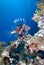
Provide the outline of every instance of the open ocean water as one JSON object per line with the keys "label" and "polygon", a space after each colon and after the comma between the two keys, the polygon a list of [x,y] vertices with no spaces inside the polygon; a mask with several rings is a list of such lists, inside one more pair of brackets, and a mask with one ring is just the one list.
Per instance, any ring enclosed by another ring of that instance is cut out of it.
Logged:
{"label": "open ocean water", "polygon": [[[12,29],[13,31],[14,29],[17,25],[19,23],[15,22],[17,23],[14,23],[14,20],[21,18],[23,19],[24,18],[26,22],[26,24],[30,26],[31,28],[29,32],[28,33],[32,35],[33,35],[39,30],[37,26],[37,23],[32,20],[31,18],[32,18],[37,7],[36,4],[37,4],[37,0],[0,0],[0,42],[7,42],[12,41],[16,39],[17,39],[17,35],[15,34],[12,35],[11,33]],[[19,25],[21,23],[20,21]]]}

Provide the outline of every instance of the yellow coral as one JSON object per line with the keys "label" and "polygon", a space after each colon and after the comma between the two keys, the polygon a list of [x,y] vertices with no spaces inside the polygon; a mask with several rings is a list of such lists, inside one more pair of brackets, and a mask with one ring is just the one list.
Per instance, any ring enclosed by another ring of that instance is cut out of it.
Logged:
{"label": "yellow coral", "polygon": [[38,7],[42,9],[44,9],[44,4],[40,2],[40,3],[37,4]]}

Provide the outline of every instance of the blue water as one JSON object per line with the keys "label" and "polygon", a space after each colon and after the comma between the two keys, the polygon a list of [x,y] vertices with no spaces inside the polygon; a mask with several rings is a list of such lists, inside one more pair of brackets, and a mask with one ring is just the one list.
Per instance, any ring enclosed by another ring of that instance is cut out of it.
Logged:
{"label": "blue water", "polygon": [[17,38],[16,34],[12,35],[9,33],[13,30],[14,30],[15,27],[14,20],[18,18],[25,18],[26,22],[26,24],[30,26],[31,28],[29,32],[32,36],[33,35],[39,30],[37,26],[37,23],[36,23],[30,19],[32,18],[35,11],[37,7],[36,5],[37,1],[38,0],[0,0],[0,42],[4,42],[2,41],[8,42],[13,40]]}

